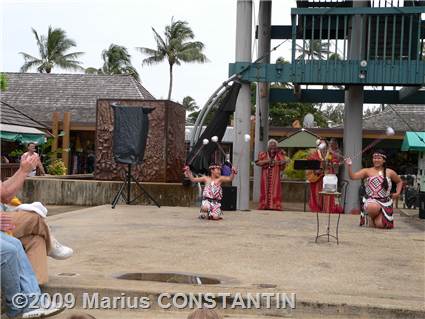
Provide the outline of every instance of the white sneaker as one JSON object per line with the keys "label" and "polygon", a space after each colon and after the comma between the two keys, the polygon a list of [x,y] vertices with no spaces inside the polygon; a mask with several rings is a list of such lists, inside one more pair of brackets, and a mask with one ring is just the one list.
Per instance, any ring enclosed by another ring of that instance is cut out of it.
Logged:
{"label": "white sneaker", "polygon": [[21,318],[25,319],[26,318],[45,318],[56,315],[65,310],[65,307],[59,307],[54,304],[53,304],[48,308],[40,308],[26,312],[22,314]]}
{"label": "white sneaker", "polygon": [[52,246],[50,251],[48,255],[49,256],[55,259],[60,260],[64,260],[70,258],[73,254],[73,249],[69,247],[65,246],[61,244],[55,239],[53,239],[52,242]]}

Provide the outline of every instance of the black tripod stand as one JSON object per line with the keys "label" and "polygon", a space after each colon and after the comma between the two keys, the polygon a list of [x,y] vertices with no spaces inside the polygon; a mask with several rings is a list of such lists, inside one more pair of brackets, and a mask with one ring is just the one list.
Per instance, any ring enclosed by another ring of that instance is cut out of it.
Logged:
{"label": "black tripod stand", "polygon": [[[132,164],[128,164],[128,168],[127,173],[124,178],[124,180],[119,190],[115,196],[112,202],[112,209],[114,209],[121,196],[122,196],[125,201],[128,205],[135,201],[136,200],[144,194],[159,208],[160,206],[156,200],[151,196],[135,178],[131,174],[131,168]],[[139,190],[143,193],[133,199],[131,199],[131,182],[134,181],[139,189]],[[123,194],[124,189],[127,185],[127,195]]]}

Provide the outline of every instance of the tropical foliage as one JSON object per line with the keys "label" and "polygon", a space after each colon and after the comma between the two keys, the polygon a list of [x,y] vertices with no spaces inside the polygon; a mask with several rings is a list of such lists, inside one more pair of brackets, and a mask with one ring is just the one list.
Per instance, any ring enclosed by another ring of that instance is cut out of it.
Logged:
{"label": "tropical foliage", "polygon": [[305,180],[305,171],[303,170],[295,170],[294,168],[294,164],[295,160],[297,160],[306,159],[309,155],[309,150],[299,150],[294,154],[286,168],[284,172],[285,175],[290,179],[301,180]]}
{"label": "tropical foliage", "polygon": [[187,112],[193,112],[197,110],[198,109],[198,105],[197,105],[195,100],[190,96],[187,96],[183,98],[182,104]]}
{"label": "tropical foliage", "polygon": [[4,91],[7,90],[8,82],[7,83],[7,78],[5,74],[0,73],[0,91]]}
{"label": "tropical foliage", "polygon": [[169,65],[169,82],[168,99],[171,99],[173,83],[173,69],[174,65],[181,65],[182,62],[188,63],[195,62],[203,63],[207,62],[207,58],[203,52],[204,48],[204,43],[197,41],[192,41],[195,37],[192,29],[188,26],[188,22],[179,20],[175,22],[172,18],[171,23],[165,27],[164,35],[162,36],[157,32],[155,28],[152,28],[156,45],[155,49],[143,47],[139,47],[138,50],[144,55],[149,56],[143,60],[143,64],[151,65],[159,63],[163,61],[167,61]]}
{"label": "tropical foliage", "polygon": [[305,41],[305,43],[304,47],[300,45],[297,44],[297,52],[301,53],[299,54],[297,58],[299,60],[309,60],[307,59],[313,60],[326,59],[327,55],[330,54],[330,48],[329,43],[318,40],[312,40],[314,41],[308,40],[310,41]]}
{"label": "tropical foliage", "polygon": [[65,175],[67,170],[65,165],[62,159],[56,159],[49,165],[47,169],[47,173],[51,175]]}
{"label": "tropical foliage", "polygon": [[128,52],[126,47],[114,44],[111,44],[108,49],[103,50],[102,55],[103,64],[102,68],[98,69],[91,67],[85,69],[85,74],[105,74],[109,75],[118,74],[125,74],[132,75],[135,79],[139,80],[139,75],[137,71],[131,63],[131,56]]}
{"label": "tropical foliage", "polygon": [[39,35],[35,29],[32,29],[38,48],[40,57],[35,57],[27,53],[21,52],[20,53],[23,57],[25,61],[21,68],[21,72],[26,72],[33,68],[37,68],[38,72],[43,73],[50,73],[54,67],[59,67],[66,70],[82,70],[81,63],[78,59],[84,52],[68,52],[70,49],[76,46],[76,42],[73,40],[68,38],[65,31],[59,28],[53,28],[49,25],[47,36]]}

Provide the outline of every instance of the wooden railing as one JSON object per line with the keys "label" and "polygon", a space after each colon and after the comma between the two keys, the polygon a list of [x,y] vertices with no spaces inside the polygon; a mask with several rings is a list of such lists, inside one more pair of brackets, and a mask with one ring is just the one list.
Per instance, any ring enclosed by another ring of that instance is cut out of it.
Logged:
{"label": "wooden railing", "polygon": [[3,181],[12,176],[19,168],[20,164],[18,163],[2,163],[1,166],[1,181]]}

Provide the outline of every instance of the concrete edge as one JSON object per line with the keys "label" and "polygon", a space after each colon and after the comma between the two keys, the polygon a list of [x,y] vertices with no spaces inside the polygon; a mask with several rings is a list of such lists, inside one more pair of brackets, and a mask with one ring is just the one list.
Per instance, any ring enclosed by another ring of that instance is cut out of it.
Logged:
{"label": "concrete edge", "polygon": [[[216,298],[217,308],[225,314],[236,314],[257,315],[281,317],[286,317],[294,315],[298,316],[303,314],[323,316],[340,316],[345,319],[345,316],[365,318],[386,319],[420,319],[425,318],[425,310],[406,309],[397,307],[379,307],[367,305],[340,303],[331,303],[302,300],[296,299],[296,309],[286,308],[282,308],[276,309],[276,305],[273,303],[270,309],[261,308],[257,309],[242,309],[239,307],[234,308],[226,307],[224,310],[219,298]],[[56,293],[64,294],[68,293],[72,293],[76,300],[76,307],[83,307],[83,294],[91,295],[98,293],[100,298],[105,297],[110,298],[124,296],[132,298],[137,297],[148,297],[153,301],[149,310],[165,310],[159,306],[157,302],[158,296],[166,291],[160,293],[156,291],[144,291],[136,289],[129,289],[123,290],[119,289],[99,288],[89,288],[74,286],[65,287],[61,286],[50,285],[43,288],[43,292],[52,295]],[[189,308],[180,309],[172,307],[166,311],[187,311]],[[229,296],[225,301],[229,304],[234,300]],[[172,295],[177,292],[167,291]],[[246,305],[247,299],[243,298]],[[182,293],[187,296],[189,293]]]}

